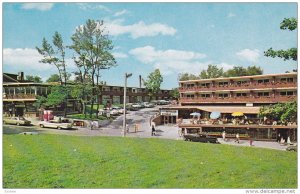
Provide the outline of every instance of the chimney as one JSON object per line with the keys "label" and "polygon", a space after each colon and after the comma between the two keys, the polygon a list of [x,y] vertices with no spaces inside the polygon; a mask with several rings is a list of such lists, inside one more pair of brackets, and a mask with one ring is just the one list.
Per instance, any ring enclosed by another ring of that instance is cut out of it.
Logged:
{"label": "chimney", "polygon": [[140,79],[142,79],[140,74],[139,77],[139,88],[143,87],[142,86],[142,80]]}
{"label": "chimney", "polygon": [[20,81],[24,81],[24,72],[18,72],[18,75],[17,80]]}

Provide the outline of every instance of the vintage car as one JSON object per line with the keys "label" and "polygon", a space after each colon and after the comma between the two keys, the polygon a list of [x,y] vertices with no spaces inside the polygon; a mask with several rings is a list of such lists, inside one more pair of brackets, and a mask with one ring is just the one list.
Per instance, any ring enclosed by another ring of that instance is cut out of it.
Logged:
{"label": "vintage car", "polygon": [[39,126],[42,128],[46,127],[47,128],[63,129],[72,129],[73,127],[73,123],[69,121],[63,120],[63,122],[61,122],[57,120],[52,120],[48,121],[45,121],[39,122]]}
{"label": "vintage car", "polygon": [[219,143],[216,137],[214,137],[204,134],[187,134],[189,135],[184,135],[184,140],[187,141],[197,142],[210,143]]}
{"label": "vintage car", "polygon": [[3,123],[6,124],[22,125],[30,125],[31,123],[31,121],[29,121],[22,117],[11,117],[7,118],[3,118]]}

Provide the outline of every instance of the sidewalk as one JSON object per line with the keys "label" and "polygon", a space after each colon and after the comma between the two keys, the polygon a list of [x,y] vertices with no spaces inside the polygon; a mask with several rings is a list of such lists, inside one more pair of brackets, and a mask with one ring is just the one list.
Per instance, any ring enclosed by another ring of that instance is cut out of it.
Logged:
{"label": "sidewalk", "polygon": [[[253,140],[251,148],[252,147],[267,148],[271,149],[282,150],[287,150],[285,149],[289,146],[285,145],[282,145],[277,142],[273,142],[259,141],[254,141]],[[250,141],[248,140],[240,140],[240,143],[235,142],[235,139],[226,139],[226,141],[225,142],[222,138],[218,138],[218,141],[222,144],[232,145],[237,146],[246,146],[250,147]]]}

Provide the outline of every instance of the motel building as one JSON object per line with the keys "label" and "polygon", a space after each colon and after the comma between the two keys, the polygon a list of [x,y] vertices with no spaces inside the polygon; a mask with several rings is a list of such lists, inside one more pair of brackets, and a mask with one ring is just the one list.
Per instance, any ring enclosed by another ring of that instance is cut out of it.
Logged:
{"label": "motel building", "polygon": [[[276,141],[279,135],[286,140],[289,136],[291,141],[297,141],[297,123],[291,123],[288,125],[281,125],[277,124],[272,121],[265,120],[257,117],[261,106],[297,100],[297,73],[293,73],[275,74],[220,78],[179,81],[179,94],[180,92],[179,106],[164,107],[160,109],[159,119],[155,119],[161,124],[173,124],[177,123],[179,128],[182,129],[183,134],[194,133],[206,133],[220,137],[222,132],[226,131],[226,137],[235,137],[236,132],[240,134],[241,139],[246,138],[252,138],[258,140],[265,140]],[[219,112],[220,116],[217,123],[215,121],[211,122],[210,115],[213,112]],[[226,121],[235,119],[250,121],[246,123],[233,124]],[[200,113],[200,117],[196,123],[191,120],[191,113]],[[231,115],[235,112],[243,112],[242,116],[236,118]]]}

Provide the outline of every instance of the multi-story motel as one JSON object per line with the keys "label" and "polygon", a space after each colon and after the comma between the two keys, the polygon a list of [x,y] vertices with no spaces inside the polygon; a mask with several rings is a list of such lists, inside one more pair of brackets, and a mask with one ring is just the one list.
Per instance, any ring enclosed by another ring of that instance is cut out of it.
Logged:
{"label": "multi-story motel", "polygon": [[[222,118],[230,117],[233,112],[242,112],[248,118],[257,118],[258,113],[261,106],[290,101],[297,100],[297,73],[286,73],[282,74],[276,74],[249,76],[233,77],[179,81],[180,102],[180,106],[161,109],[161,123],[174,123],[179,118],[191,118],[190,114],[193,112],[201,113],[201,118],[209,118],[211,112],[220,112]],[[184,132],[194,132],[215,130],[220,131],[237,132],[240,130],[241,135],[246,133],[254,138],[261,139],[275,139],[280,134],[285,137],[290,136],[291,140],[295,141],[297,136],[296,125],[288,126],[276,126],[272,125],[268,126],[256,125],[258,126],[243,125],[234,126],[222,125],[204,125],[181,124],[178,126],[186,131]]]}
{"label": "multi-story motel", "polygon": [[[24,80],[24,73],[20,72],[19,74],[13,74],[3,73],[3,113],[6,117],[7,115],[24,116],[37,116],[39,112],[34,105],[37,99],[37,96],[47,96],[51,92],[50,89],[55,83],[50,84],[40,83],[35,83]],[[119,86],[114,86],[102,85],[101,88],[101,92],[98,97],[99,102],[105,104],[110,103],[115,104],[119,104],[123,103],[123,87]],[[127,102],[133,103],[138,102],[145,101],[149,101],[148,91],[145,88],[127,87]],[[73,99],[67,99],[67,113],[69,114],[74,113],[79,111],[80,107],[79,103]],[[163,99],[170,99],[170,90],[160,90],[152,100]],[[63,114],[64,107],[60,106],[53,107],[49,107],[50,110],[54,110],[54,114]]]}

